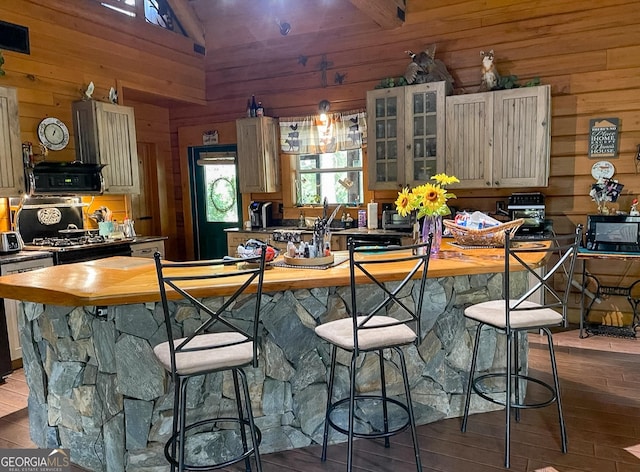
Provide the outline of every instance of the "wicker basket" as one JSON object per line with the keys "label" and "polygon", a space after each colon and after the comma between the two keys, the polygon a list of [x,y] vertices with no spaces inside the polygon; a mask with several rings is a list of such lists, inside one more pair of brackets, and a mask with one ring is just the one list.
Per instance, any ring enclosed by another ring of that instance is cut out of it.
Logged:
{"label": "wicker basket", "polygon": [[456,242],[461,245],[470,246],[486,246],[499,247],[504,246],[505,232],[509,232],[512,236],[518,228],[524,223],[524,219],[520,218],[512,221],[495,226],[481,229],[472,229],[458,225],[452,220],[445,219],[443,223],[450,231]]}

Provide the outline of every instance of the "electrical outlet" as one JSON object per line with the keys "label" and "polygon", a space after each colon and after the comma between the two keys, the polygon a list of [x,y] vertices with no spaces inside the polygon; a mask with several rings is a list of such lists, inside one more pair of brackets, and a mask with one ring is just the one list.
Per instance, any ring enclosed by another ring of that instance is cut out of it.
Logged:
{"label": "electrical outlet", "polygon": [[107,317],[108,313],[108,308],[105,306],[100,306],[96,307],[96,315],[99,317]]}

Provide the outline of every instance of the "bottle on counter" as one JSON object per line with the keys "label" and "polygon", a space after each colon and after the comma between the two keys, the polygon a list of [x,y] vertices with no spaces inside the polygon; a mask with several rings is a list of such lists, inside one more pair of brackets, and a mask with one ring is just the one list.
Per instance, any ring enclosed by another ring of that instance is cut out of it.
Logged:
{"label": "bottle on counter", "polygon": [[252,116],[251,105],[251,99],[247,99],[246,115],[247,117],[251,117]]}
{"label": "bottle on counter", "polygon": [[257,107],[256,112],[256,116],[264,116],[264,109],[261,101],[259,101]]}
{"label": "bottle on counter", "polygon": [[250,108],[251,116],[252,117],[256,117],[257,115],[257,105],[255,97],[255,95],[252,95]]}
{"label": "bottle on counter", "polygon": [[304,214],[302,211],[300,213],[299,220],[298,224],[300,228],[302,228],[306,227],[305,219]]}
{"label": "bottle on counter", "polygon": [[291,241],[290,240],[287,244],[287,255],[292,258],[296,256],[296,249],[295,244]]}

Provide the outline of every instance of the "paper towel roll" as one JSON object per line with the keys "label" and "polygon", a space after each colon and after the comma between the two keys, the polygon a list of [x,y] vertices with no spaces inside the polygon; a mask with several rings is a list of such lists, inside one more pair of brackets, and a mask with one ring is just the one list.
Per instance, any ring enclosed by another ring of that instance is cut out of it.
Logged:
{"label": "paper towel roll", "polygon": [[368,223],[367,225],[368,229],[377,229],[378,225],[378,204],[373,202],[367,204]]}

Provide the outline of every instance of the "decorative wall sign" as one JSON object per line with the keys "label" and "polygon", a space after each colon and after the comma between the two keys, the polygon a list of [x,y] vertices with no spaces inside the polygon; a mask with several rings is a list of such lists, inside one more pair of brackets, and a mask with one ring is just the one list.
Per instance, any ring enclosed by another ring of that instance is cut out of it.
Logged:
{"label": "decorative wall sign", "polygon": [[604,157],[613,158],[617,158],[618,146],[618,140],[619,118],[601,118],[590,120],[589,145],[589,158],[599,158]]}
{"label": "decorative wall sign", "polygon": [[218,130],[208,130],[203,133],[203,145],[209,145],[218,144],[219,140]]}

